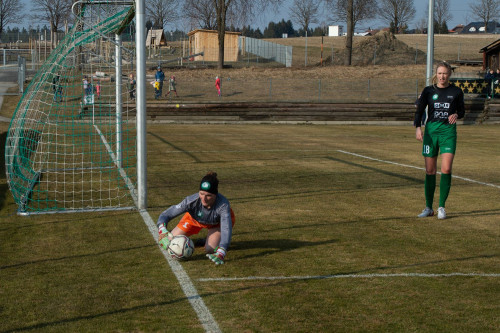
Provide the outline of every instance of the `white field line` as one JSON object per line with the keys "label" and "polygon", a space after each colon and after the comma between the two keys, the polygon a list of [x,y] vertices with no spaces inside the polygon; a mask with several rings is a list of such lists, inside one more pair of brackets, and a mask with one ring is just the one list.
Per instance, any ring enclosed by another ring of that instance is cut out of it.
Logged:
{"label": "white field line", "polygon": [[[286,276],[262,277],[256,276],[233,278],[201,278],[196,281],[202,282],[231,281],[274,280],[296,280],[319,279],[359,278],[384,278],[407,277],[421,277],[425,278],[446,277],[493,277],[495,278],[500,277],[500,273],[464,273],[457,272],[453,273],[406,273],[384,274],[351,274],[335,275],[301,276]],[[389,161],[379,159],[341,150],[337,150],[337,152],[375,161],[414,169],[425,170],[425,168]],[[453,175],[454,178],[483,185],[500,188],[498,185],[486,183],[458,176]]]}
{"label": "white field line", "polygon": [[[358,157],[375,161],[384,163],[391,164],[404,167],[417,169],[421,170],[425,170],[425,168],[404,164],[399,163],[375,158],[354,153],[341,150],[337,150],[337,153],[338,152]],[[453,178],[460,179],[469,182],[478,184],[492,187],[500,189],[500,186],[498,185],[483,182],[467,178],[454,175],[452,175]],[[440,174],[442,173],[438,172],[436,173]]]}
{"label": "white field line", "polygon": [[462,273],[456,272],[454,273],[405,273],[383,274],[350,274],[328,275],[304,276],[273,276],[269,277],[261,276],[237,277],[231,278],[232,277],[210,278],[200,278],[196,281],[205,282],[216,282],[239,281],[277,280],[300,280],[323,279],[334,279],[357,278],[395,278],[399,277],[410,278],[429,278],[452,277],[491,277],[496,278],[500,277],[500,273]]}
{"label": "white field line", "polygon": [[[170,257],[166,251],[160,247],[163,255],[167,261],[180,284],[181,288],[192,306],[206,332],[215,333],[222,332],[219,327],[215,319],[197,291],[190,278],[178,261]],[[138,200],[135,188],[133,184],[122,167],[120,167],[116,160],[115,155],[102,133],[96,125],[94,125],[108,151],[116,165],[130,192],[136,206],[138,208]],[[158,230],[156,225],[147,211],[148,210],[139,210],[139,212],[156,243],[158,240]]]}
{"label": "white field line", "polygon": [[[208,153],[215,152],[222,153],[220,152],[229,153],[257,152],[288,152],[292,151],[303,152],[322,152],[329,151],[324,149],[312,150],[306,149],[302,150],[280,149],[264,149],[262,150],[223,150],[211,151],[207,150],[199,151],[188,151],[191,153]],[[389,161],[375,158],[350,152],[342,150],[335,150],[338,152],[362,158],[389,164],[410,168],[421,170],[425,170],[425,168],[421,167]],[[479,181],[455,175],[452,175],[453,178],[464,180],[464,181],[478,184],[492,187],[500,189],[500,185],[493,184]],[[183,154],[186,152],[180,151],[169,151],[168,154],[179,153]],[[441,174],[439,171],[436,173]]]}
{"label": "white field line", "polygon": [[[201,278],[196,281],[202,282],[229,281],[275,280],[295,280],[318,279],[351,278],[380,278],[403,277],[500,277],[500,274],[494,273],[397,273],[393,274],[358,274],[303,276],[289,276],[261,277],[255,276],[235,278]],[[177,278],[184,292],[198,316],[200,321],[207,332],[221,332],[220,328],[209,310],[204,303],[193,284],[191,280],[180,264],[172,258],[162,249],[163,254]],[[426,170],[423,168],[374,158],[341,150],[336,150],[338,152],[375,161],[406,167],[422,170]],[[155,224],[146,210],[140,210],[140,214],[153,237],[157,242],[157,229]],[[137,197],[135,193],[135,188],[122,168],[120,168],[120,173],[125,180],[133,198],[137,206]],[[479,184],[500,188],[500,186],[453,175],[452,177]],[[114,155],[109,146],[97,127],[96,128],[114,159]],[[284,150],[265,150],[270,152],[285,151]]]}

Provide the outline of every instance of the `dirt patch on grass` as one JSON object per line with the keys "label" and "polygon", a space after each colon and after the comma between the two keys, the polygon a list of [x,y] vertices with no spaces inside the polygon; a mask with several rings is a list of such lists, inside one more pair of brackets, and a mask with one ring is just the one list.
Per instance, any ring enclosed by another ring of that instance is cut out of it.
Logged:
{"label": "dirt patch on grass", "polygon": [[353,63],[361,65],[371,65],[375,64],[396,66],[394,65],[406,65],[409,59],[417,57],[416,63],[421,63],[426,61],[426,54],[423,52],[410,47],[405,43],[399,40],[392,34],[388,32],[379,32],[376,35],[364,40],[353,49]]}

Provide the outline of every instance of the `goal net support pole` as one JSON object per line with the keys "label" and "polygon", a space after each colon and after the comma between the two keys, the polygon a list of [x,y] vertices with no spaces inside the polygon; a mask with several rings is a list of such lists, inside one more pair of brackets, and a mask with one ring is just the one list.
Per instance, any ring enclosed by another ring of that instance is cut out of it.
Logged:
{"label": "goal net support pole", "polygon": [[116,163],[118,168],[122,168],[122,114],[123,110],[122,105],[122,71],[121,66],[122,62],[121,43],[121,37],[118,33],[115,36],[115,53],[116,89]]}
{"label": "goal net support pole", "polygon": [[145,48],[146,42],[145,25],[145,0],[136,0],[136,54],[137,58],[136,65],[137,79],[136,114],[137,136],[137,183],[138,209],[146,209],[147,205],[147,179],[146,174],[147,170],[146,159],[146,52]]}

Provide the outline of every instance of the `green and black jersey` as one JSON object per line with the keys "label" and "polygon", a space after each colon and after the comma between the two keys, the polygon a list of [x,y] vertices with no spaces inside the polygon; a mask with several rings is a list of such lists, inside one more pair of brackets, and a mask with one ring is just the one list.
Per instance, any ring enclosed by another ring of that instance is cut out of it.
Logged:
{"label": "green and black jersey", "polygon": [[464,98],[463,90],[453,85],[449,85],[447,88],[439,88],[435,86],[429,86],[425,87],[417,102],[417,109],[415,113],[414,124],[415,127],[421,127],[422,120],[426,107],[428,107],[427,124],[437,122],[444,124],[448,124],[448,117],[452,114],[458,114],[458,119],[463,118],[465,113]]}

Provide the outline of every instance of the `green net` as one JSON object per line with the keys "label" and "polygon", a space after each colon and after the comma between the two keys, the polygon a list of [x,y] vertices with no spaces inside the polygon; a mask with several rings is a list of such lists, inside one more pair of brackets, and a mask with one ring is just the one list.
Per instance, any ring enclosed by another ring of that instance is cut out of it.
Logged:
{"label": "green net", "polygon": [[136,178],[135,108],[134,93],[127,77],[133,72],[135,48],[132,36],[134,9],[132,2],[104,1],[86,1],[73,8],[77,17],[73,28],[59,44],[31,81],[17,107],[9,127],[6,143],[5,155],[7,178],[9,187],[21,213],[34,213],[129,208],[134,206],[133,191]]}

